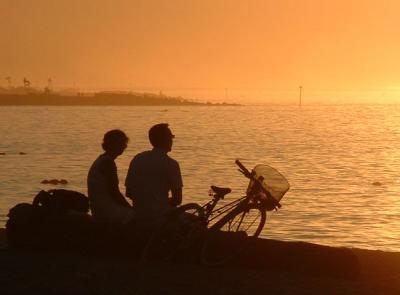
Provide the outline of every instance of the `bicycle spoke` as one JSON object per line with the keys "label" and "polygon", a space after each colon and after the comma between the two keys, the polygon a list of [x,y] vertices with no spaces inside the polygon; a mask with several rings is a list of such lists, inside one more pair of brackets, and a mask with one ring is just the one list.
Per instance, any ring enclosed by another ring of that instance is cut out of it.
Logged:
{"label": "bicycle spoke", "polygon": [[249,211],[242,212],[227,222],[221,229],[222,231],[231,232],[246,232],[249,236],[253,236],[252,230],[256,230],[257,229],[253,227],[256,227],[261,218],[261,214],[259,211],[255,212],[253,210]]}
{"label": "bicycle spoke", "polygon": [[236,219],[232,219],[235,221],[232,225],[231,227],[233,230],[233,226],[234,228],[238,222],[238,220]]}
{"label": "bicycle spoke", "polygon": [[262,214],[258,213],[251,223],[247,227],[244,231],[245,231],[247,232],[256,222],[261,216],[261,215]]}
{"label": "bicycle spoke", "polygon": [[237,227],[236,231],[239,231],[239,227],[241,226],[243,219],[247,212],[245,210],[241,215],[239,223]]}

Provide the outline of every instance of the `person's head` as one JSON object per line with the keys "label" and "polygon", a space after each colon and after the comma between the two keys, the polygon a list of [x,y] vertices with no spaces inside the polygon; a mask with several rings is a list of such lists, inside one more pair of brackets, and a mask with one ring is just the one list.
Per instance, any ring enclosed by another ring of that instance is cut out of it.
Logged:
{"label": "person's head", "polygon": [[116,129],[106,132],[104,135],[102,146],[105,152],[115,156],[116,157],[122,154],[125,149],[126,149],[129,139],[123,131]]}
{"label": "person's head", "polygon": [[167,152],[171,151],[172,147],[172,140],[174,136],[171,131],[168,124],[164,123],[160,123],[162,124],[157,124],[150,128],[149,133],[149,139],[153,147],[165,149]]}

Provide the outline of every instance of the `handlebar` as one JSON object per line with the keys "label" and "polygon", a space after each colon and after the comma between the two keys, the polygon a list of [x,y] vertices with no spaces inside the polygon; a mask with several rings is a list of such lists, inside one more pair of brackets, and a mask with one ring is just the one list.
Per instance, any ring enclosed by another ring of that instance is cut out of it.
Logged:
{"label": "handlebar", "polygon": [[248,169],[237,159],[236,161],[235,159],[235,164],[239,167],[239,171],[244,174],[247,178],[253,178],[250,176],[252,176]]}
{"label": "handlebar", "polygon": [[268,197],[273,203],[276,207],[280,208],[281,206],[281,205],[276,199],[271,196],[270,192],[269,192],[263,187],[262,182],[258,179],[237,159],[236,158],[235,163],[239,168],[239,171],[246,177],[256,182],[259,187]]}

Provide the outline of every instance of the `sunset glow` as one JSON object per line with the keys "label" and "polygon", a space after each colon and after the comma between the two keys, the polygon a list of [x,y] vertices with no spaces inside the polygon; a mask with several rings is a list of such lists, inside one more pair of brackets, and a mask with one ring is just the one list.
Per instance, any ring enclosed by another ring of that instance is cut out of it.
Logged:
{"label": "sunset glow", "polygon": [[400,294],[400,0],[0,0],[0,262],[1,294],[335,294]]}
{"label": "sunset glow", "polygon": [[[1,75],[13,77],[14,84],[19,83],[25,75],[37,86],[45,85],[48,77],[52,77],[55,87],[79,87],[83,89],[113,88],[118,89],[150,88],[169,89],[221,89],[225,88],[279,90],[296,90],[299,84],[306,89],[340,91],[383,91],[400,85],[400,40],[400,20],[398,16],[400,5],[398,1],[377,2],[372,0],[336,1],[307,0],[303,1],[235,1],[227,0],[211,1],[207,0],[197,1],[156,0],[150,1],[92,1],[60,0],[55,2],[50,0],[28,1],[0,1],[0,71]],[[392,93],[384,101],[396,102],[396,95]],[[246,95],[242,95],[242,100],[246,101]],[[6,81],[2,79],[0,83],[5,85]]]}

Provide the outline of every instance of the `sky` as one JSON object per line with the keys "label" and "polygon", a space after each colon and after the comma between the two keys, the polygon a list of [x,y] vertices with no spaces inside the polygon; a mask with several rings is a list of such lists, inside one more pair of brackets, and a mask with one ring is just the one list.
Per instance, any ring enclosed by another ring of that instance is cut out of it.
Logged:
{"label": "sky", "polygon": [[[14,85],[21,84],[24,76],[37,86],[45,86],[50,76],[55,87],[78,87],[83,90],[102,89],[153,89],[181,91],[194,90],[205,95],[213,91],[226,98],[236,96],[242,99],[279,92],[275,99],[285,99],[285,95],[297,95],[299,85],[303,86],[304,94],[343,91],[347,93],[367,93],[382,100],[393,99],[393,93],[400,90],[400,0],[366,0],[290,0],[239,1],[234,0],[4,0],[0,0],[0,75],[12,77]],[[7,85],[7,81],[0,76],[0,86]]]}

